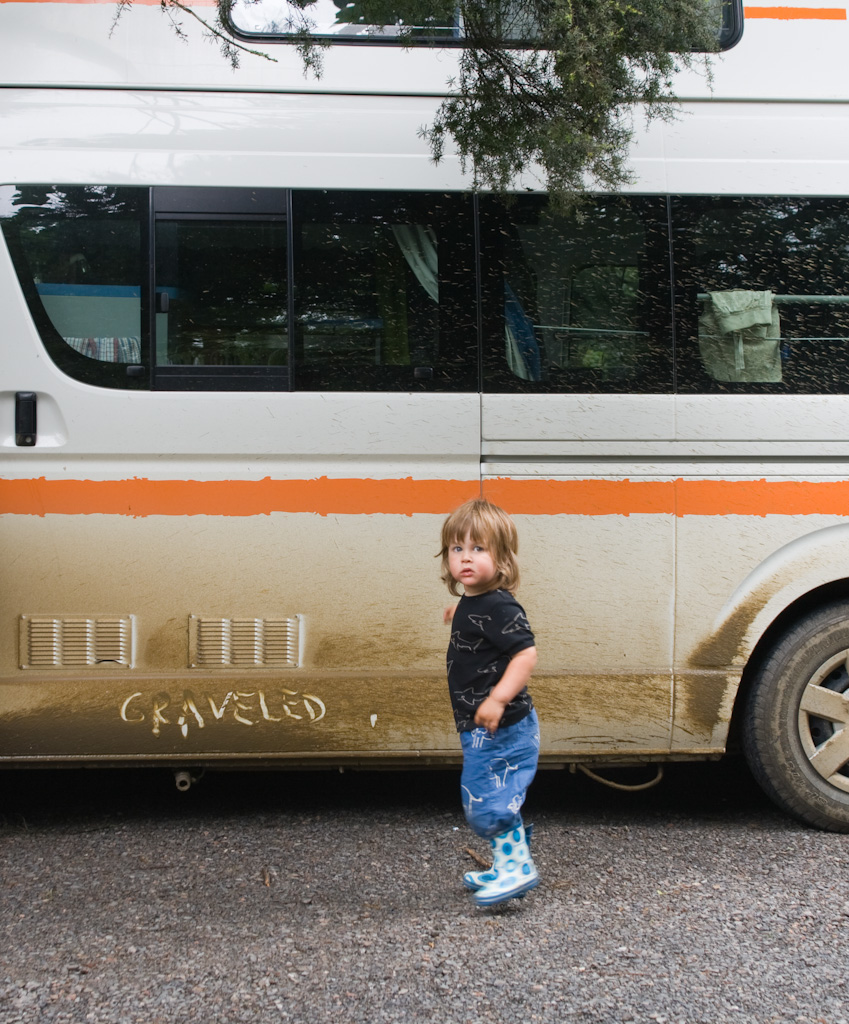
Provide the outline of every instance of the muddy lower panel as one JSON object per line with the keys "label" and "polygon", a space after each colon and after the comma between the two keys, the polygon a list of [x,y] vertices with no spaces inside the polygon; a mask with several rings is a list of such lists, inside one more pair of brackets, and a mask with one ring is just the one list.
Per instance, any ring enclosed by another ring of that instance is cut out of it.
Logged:
{"label": "muddy lower panel", "polygon": [[[248,679],[209,673],[169,679],[107,673],[96,679],[29,677],[0,683],[0,750],[4,761],[153,759],[202,761],[231,760],[345,763],[348,759],[374,758],[402,764],[422,760],[456,762],[460,750],[451,715],[445,680],[440,674],[400,677],[393,674],[288,674],[260,672]],[[669,755],[672,687],[667,675],[543,676],[534,679],[533,691],[541,722],[541,746],[544,760],[639,759]],[[687,728],[678,727],[679,750],[694,754],[715,752],[722,747],[718,729],[704,729],[695,721]],[[691,698],[691,717],[705,717],[701,703]]]}

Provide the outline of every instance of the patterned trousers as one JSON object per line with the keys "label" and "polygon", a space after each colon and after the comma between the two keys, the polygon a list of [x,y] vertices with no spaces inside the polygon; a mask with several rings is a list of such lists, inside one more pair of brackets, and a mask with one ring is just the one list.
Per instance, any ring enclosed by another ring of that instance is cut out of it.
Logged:
{"label": "patterned trousers", "polygon": [[464,759],[461,780],[461,795],[465,816],[470,827],[479,836],[490,839],[522,824],[521,809],[529,786],[536,774],[540,742],[539,725],[536,713],[533,709],[528,716],[511,726],[500,728],[492,735],[484,727],[460,733]]}

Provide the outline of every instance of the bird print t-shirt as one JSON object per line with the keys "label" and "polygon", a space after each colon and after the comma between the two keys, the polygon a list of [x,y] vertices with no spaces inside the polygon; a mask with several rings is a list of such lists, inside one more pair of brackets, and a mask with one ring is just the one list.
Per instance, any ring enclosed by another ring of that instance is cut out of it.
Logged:
{"label": "bird print t-shirt", "polygon": [[[536,644],[523,608],[511,593],[503,590],[495,590],[476,596],[463,595],[458,604],[451,624],[451,637],[447,654],[448,685],[458,733],[476,729],[474,718],[477,709],[501,678],[510,660],[521,651]],[[530,695],[525,687],[506,707],[500,726],[513,725],[528,715],[533,707]]]}

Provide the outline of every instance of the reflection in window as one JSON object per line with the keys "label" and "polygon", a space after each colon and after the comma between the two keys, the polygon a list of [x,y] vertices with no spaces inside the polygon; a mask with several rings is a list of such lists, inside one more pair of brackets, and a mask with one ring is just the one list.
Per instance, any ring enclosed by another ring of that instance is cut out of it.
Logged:
{"label": "reflection in window", "polygon": [[551,211],[543,199],[529,196],[505,206],[496,200],[482,201],[482,235],[485,260],[485,385],[487,390],[586,391],[668,391],[671,387],[670,311],[665,207],[661,200],[605,198],[582,210],[579,216],[564,217]]}
{"label": "reflection in window", "polygon": [[[229,14],[237,31],[250,35],[289,36],[305,32],[312,36],[347,42],[433,43],[434,39],[444,43],[459,42],[465,34],[460,13],[453,0],[393,0],[320,0],[303,7],[287,0],[236,0]],[[528,31],[524,6],[507,3],[502,16],[505,39],[522,39],[534,34]]]}
{"label": "reflection in window", "polygon": [[297,388],[342,390],[377,386],[388,390],[474,386],[475,339],[473,231],[470,200],[461,196],[420,196],[415,194],[313,193],[296,195],[296,255]]}
{"label": "reflection in window", "polygon": [[156,316],[156,358],[158,366],[284,366],[288,364],[286,230],[285,220],[245,220],[224,217],[214,220],[176,219],[156,222],[157,311]]}
{"label": "reflection in window", "polygon": [[100,187],[27,188],[13,189],[6,187],[3,228],[34,318],[52,358],[65,370],[81,380],[106,386],[128,386],[126,365],[142,363],[142,252],[143,194],[140,190]]}
{"label": "reflection in window", "polygon": [[797,198],[684,198],[674,201],[679,389],[686,391],[769,391],[796,393],[847,393],[849,386],[849,209],[844,201]]}

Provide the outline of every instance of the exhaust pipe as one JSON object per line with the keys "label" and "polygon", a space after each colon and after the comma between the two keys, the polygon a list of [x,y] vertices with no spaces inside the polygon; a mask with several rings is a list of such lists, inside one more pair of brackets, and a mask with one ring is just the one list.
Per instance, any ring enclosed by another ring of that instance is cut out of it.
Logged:
{"label": "exhaust pipe", "polygon": [[174,778],[176,787],[180,792],[184,792],[188,791],[195,780],[191,773],[185,770],[174,771]]}

